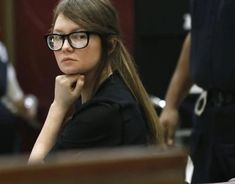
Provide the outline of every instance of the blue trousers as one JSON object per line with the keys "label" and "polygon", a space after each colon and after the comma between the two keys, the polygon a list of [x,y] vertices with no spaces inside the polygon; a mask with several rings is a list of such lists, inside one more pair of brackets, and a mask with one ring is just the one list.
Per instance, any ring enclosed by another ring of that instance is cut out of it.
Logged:
{"label": "blue trousers", "polygon": [[192,183],[202,183],[223,182],[235,177],[235,104],[230,104],[219,106],[214,105],[209,102],[206,107],[203,113],[199,116],[195,115],[194,122],[191,139],[191,156],[194,166],[194,170],[192,178]]}
{"label": "blue trousers", "polygon": [[17,139],[17,124],[18,118],[11,113],[8,109],[6,109],[4,105],[0,102],[0,154],[10,154],[15,152],[16,147],[15,143],[17,142],[16,137]]}

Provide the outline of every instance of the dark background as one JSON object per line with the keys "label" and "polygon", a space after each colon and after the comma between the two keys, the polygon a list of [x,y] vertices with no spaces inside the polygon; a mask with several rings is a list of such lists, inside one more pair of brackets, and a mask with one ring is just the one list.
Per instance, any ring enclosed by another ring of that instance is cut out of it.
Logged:
{"label": "dark background", "polygon": [[139,70],[144,83],[150,94],[157,96],[163,99],[171,76],[178,58],[182,43],[185,36],[186,32],[183,28],[184,19],[183,18],[184,14],[188,12],[188,0],[173,1],[171,0],[149,0],[147,4],[146,1],[140,0],[135,0],[135,13],[136,17],[135,22],[135,40],[136,38],[135,47],[135,53],[134,51],[135,58],[139,66]]}

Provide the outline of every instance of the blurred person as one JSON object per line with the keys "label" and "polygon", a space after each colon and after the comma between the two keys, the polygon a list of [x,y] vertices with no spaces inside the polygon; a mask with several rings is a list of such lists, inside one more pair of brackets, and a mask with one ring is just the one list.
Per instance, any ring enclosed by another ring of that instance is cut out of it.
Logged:
{"label": "blurred person", "polygon": [[38,162],[43,162],[47,156],[49,152],[76,149],[107,148],[121,146],[142,145],[146,146],[152,144],[161,143],[161,129],[156,112],[136,71],[135,65],[122,41],[118,21],[118,17],[115,9],[109,0],[61,0],[55,9],[54,14],[54,18],[51,31],[46,37],[48,48],[53,51],[58,65],[64,75],[56,76],[54,100],[50,107],[46,120],[39,136],[34,146],[29,159],[29,163]]}
{"label": "blurred person", "polygon": [[33,112],[30,106],[26,106],[25,101],[26,97],[23,92],[18,83],[14,67],[11,63],[8,62],[8,57],[7,50],[4,44],[0,41],[0,154],[9,154],[13,153],[20,152],[20,148],[19,131],[17,130],[19,122],[23,120],[30,121],[34,120],[36,115],[36,111],[35,106]]}
{"label": "blurred person", "polygon": [[165,142],[169,145],[174,145],[174,137],[179,121],[179,107],[192,85],[196,84],[203,89],[203,90],[195,105],[191,142],[190,155],[192,159],[194,168],[192,179],[191,183],[207,183],[228,181],[231,178],[235,176],[235,88],[235,51],[235,22],[235,1],[231,0],[222,1],[208,0],[190,0],[192,21],[192,29],[185,39],[179,59],[179,60],[167,91],[165,99],[166,105],[160,117],[160,121],[163,126]]}

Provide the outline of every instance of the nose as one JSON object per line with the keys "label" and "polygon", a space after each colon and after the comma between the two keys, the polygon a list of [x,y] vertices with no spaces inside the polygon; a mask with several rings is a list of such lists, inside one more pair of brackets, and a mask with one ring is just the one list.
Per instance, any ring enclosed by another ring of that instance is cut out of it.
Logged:
{"label": "nose", "polygon": [[62,50],[68,50],[69,48],[69,50],[73,49],[68,41],[68,39],[65,39],[62,47]]}

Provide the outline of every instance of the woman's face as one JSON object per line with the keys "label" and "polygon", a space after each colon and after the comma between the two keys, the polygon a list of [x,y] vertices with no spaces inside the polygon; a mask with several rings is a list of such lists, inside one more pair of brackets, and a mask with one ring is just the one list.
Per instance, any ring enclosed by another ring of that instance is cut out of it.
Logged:
{"label": "woman's face", "polygon": [[[102,46],[101,45],[101,40],[99,36],[95,34],[90,34],[90,38],[89,43],[85,48],[80,49],[72,48],[69,43],[67,39],[65,39],[62,49],[58,51],[54,51],[54,54],[58,65],[60,69],[63,73],[68,75],[71,74],[85,74],[85,75],[95,70],[100,62]],[[62,34],[68,34],[72,32],[79,31],[88,31],[90,30],[85,30],[77,24],[66,17],[62,14],[60,14],[57,18],[54,27],[53,33]]]}

